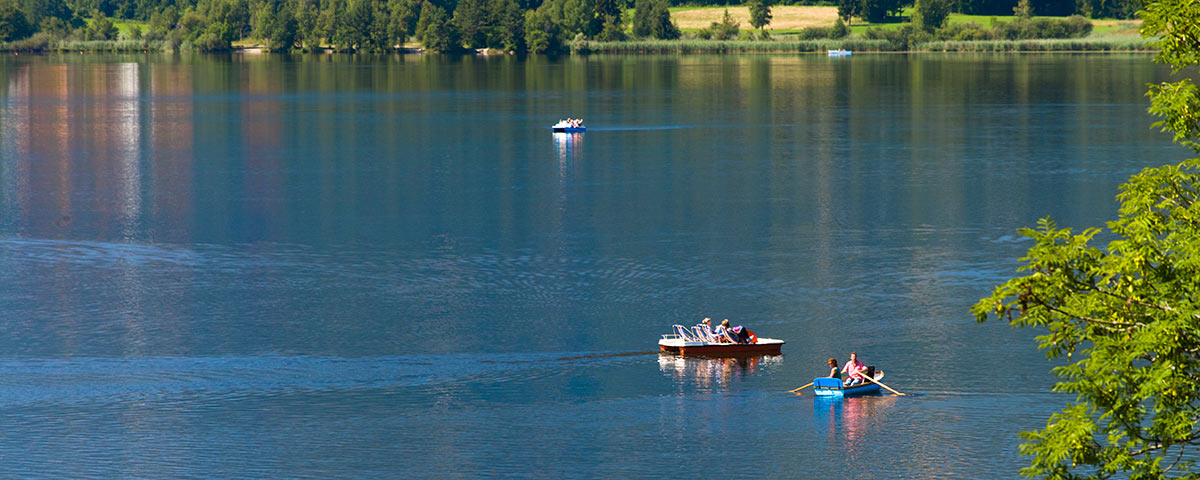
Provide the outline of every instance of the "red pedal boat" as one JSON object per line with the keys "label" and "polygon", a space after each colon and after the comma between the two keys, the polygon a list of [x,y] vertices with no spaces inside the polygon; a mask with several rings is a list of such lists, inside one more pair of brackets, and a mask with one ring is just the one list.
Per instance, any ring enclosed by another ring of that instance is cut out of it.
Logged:
{"label": "red pedal boat", "polygon": [[731,357],[738,356],[781,355],[781,347],[785,342],[779,339],[769,338],[760,338],[750,332],[750,343],[739,343],[734,341],[722,332],[711,332],[706,330],[702,324],[690,329],[681,325],[673,325],[674,333],[662,335],[658,343],[661,352],[671,353],[686,356]]}

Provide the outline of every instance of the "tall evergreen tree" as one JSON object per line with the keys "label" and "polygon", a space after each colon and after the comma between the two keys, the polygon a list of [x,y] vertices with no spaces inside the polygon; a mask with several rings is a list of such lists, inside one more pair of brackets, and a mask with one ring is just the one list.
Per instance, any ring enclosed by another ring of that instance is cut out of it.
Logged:
{"label": "tall evergreen tree", "polygon": [[624,0],[594,0],[594,13],[589,31],[584,33],[590,36],[595,36],[610,23],[614,22],[620,24],[625,5]]}
{"label": "tall evergreen tree", "polygon": [[489,9],[492,24],[488,34],[488,46],[500,48],[507,51],[518,51],[524,48],[524,33],[525,16],[516,0],[490,0]]}
{"label": "tall evergreen tree", "polygon": [[489,26],[486,0],[459,0],[453,15],[452,22],[459,32],[464,43],[471,48],[481,48],[487,46],[487,31]]}

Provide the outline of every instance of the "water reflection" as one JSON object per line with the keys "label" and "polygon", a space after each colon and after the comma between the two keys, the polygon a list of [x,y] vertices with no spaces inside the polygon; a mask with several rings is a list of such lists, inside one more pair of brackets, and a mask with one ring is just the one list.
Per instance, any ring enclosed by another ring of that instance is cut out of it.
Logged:
{"label": "water reflection", "polygon": [[871,453],[867,440],[886,423],[887,415],[894,405],[898,397],[892,395],[873,394],[850,398],[826,397],[815,397],[813,418],[815,422],[815,430],[824,436],[832,444],[842,444],[846,462],[855,463],[869,461]]}
{"label": "water reflection", "polygon": [[583,137],[583,133],[578,133],[554,132],[553,135],[557,151],[559,163],[559,173],[561,177],[566,177],[567,165],[577,160],[582,149]]}
{"label": "water reflection", "polygon": [[710,358],[686,357],[668,354],[660,354],[659,361],[660,371],[671,376],[678,381],[689,381],[702,387],[706,387],[717,390],[724,390],[731,384],[743,378],[756,375],[760,368],[771,368],[781,365],[783,360],[782,355],[774,355],[731,358]]}

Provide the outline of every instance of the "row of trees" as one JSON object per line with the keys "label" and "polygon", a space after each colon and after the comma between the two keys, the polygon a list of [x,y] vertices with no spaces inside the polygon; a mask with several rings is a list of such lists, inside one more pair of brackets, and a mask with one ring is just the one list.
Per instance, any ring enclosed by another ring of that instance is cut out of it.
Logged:
{"label": "row of trees", "polygon": [[[635,37],[671,39],[680,37],[679,29],[670,20],[668,0],[635,0],[632,18],[627,18],[625,0],[203,0],[150,7],[135,0],[114,5],[111,0],[74,0],[0,0],[0,41],[17,40],[41,31],[60,39],[101,40],[117,38],[108,12],[149,22],[149,32],[133,29],[131,37],[167,42],[173,47],[188,46],[207,51],[227,50],[235,40],[246,38],[264,39],[271,50],[313,50],[328,45],[339,51],[389,51],[413,37],[431,51],[449,51],[465,47],[542,52],[560,49],[574,39],[624,40],[631,25]],[[94,33],[96,24],[104,28],[103,34]]]}
{"label": "row of trees", "polygon": [[[628,37],[672,39],[682,36],[667,11],[673,0],[0,0],[0,40],[11,41],[42,32],[52,37],[85,40],[114,40],[117,34],[111,18],[115,16],[149,22],[145,40],[166,42],[171,48],[188,47],[208,51],[228,50],[234,41],[245,38],[262,39],[271,50],[313,50],[331,45],[336,51],[389,51],[413,38],[432,51],[448,51],[466,47],[538,52],[561,50],[572,41],[586,38],[607,41],[623,40]],[[940,25],[951,11],[985,13],[1002,5],[1011,13],[1011,0],[915,0],[918,24]],[[838,0],[839,15],[847,24],[853,16],[880,23],[896,16],[907,0]],[[1095,14],[1111,14],[1141,0],[1070,0],[1073,8]],[[751,14],[750,23],[765,38],[771,15],[769,0],[746,0]],[[701,38],[726,38],[738,36],[737,26],[726,20],[698,33]],[[1020,0],[1024,10],[1053,15],[1065,0]],[[142,30],[134,29],[129,37],[142,38]],[[624,12],[632,5],[632,16]]]}

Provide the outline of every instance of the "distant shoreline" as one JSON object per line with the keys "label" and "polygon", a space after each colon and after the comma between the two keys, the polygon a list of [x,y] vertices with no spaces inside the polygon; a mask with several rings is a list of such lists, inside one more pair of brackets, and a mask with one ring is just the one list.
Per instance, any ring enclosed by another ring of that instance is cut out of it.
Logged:
{"label": "distant shoreline", "polygon": [[[947,52],[971,53],[1102,52],[1153,52],[1151,41],[1138,36],[1113,35],[1090,38],[1013,40],[931,41],[903,48],[893,45],[885,40],[855,38],[806,40],[638,40],[614,42],[580,41],[570,45],[570,55],[605,54],[737,54],[760,53],[804,53],[823,54],[829,50],[848,50],[858,53],[924,53]],[[176,51],[167,47],[164,42],[116,41],[62,42],[39,45],[25,45],[18,41],[0,45],[0,52],[7,54],[53,54],[170,53]],[[228,53],[251,54],[272,54],[258,45],[244,46],[235,45]],[[513,54],[505,51],[482,49],[473,52],[469,50],[460,53],[488,56]],[[393,53],[404,54],[427,54],[422,48],[412,46],[398,47]],[[312,55],[333,54],[332,48]]]}

